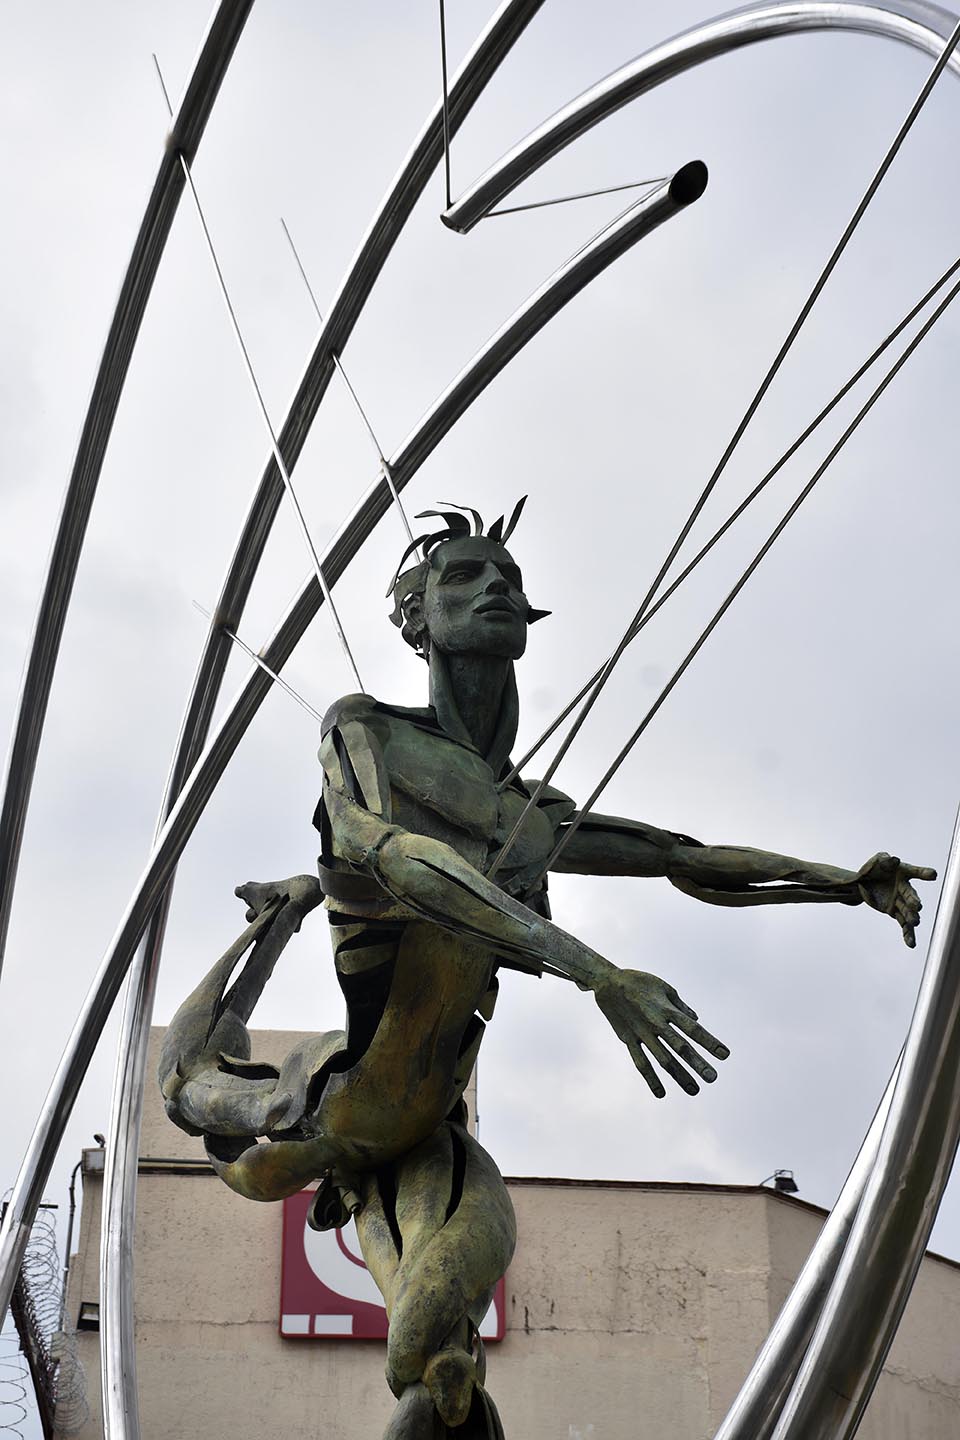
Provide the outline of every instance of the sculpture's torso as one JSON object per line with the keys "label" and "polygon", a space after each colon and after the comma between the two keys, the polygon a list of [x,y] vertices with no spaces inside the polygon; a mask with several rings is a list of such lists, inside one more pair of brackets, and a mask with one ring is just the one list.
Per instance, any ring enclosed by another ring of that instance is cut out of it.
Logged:
{"label": "sculpture's torso", "polygon": [[[316,819],[324,842],[319,868],[330,921],[337,975],[347,1003],[347,1068],[330,1076],[309,1127],[338,1135],[362,1162],[365,1150],[404,1149],[432,1131],[456,1106],[469,1077],[497,991],[496,968],[505,961],[486,948],[416,916],[343,859],[349,849],[349,811],[337,802],[342,794],[387,822],[445,843],[482,872],[487,869],[526,803],[529,791],[517,782],[499,793],[493,771],[476,749],[442,731],[432,710],[399,710],[364,696],[350,696],[328,713],[321,756],[325,772],[324,797]],[[538,873],[555,843],[557,826],[573,812],[572,801],[548,789],[496,878],[501,887],[546,914],[546,886]]]}

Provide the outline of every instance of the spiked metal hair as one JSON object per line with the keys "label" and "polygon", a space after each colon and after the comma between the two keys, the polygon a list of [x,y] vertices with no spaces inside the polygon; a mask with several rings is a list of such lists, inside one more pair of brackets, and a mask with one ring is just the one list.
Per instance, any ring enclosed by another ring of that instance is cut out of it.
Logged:
{"label": "spiked metal hair", "polygon": [[[413,596],[423,593],[429,571],[429,558],[432,550],[444,542],[473,536],[482,537],[505,546],[520,517],[528,496],[524,496],[516,503],[508,523],[502,515],[484,532],[484,520],[476,509],[451,502],[437,502],[452,508],[427,510],[416,515],[416,519],[439,518],[445,522],[444,528],[422,534],[412,541],[403,554],[396,572],[386,592],[387,597],[393,596],[394,608],[390,616],[391,623],[400,628],[403,638],[414,648],[423,654],[422,633],[411,625],[406,612],[406,602]],[[424,559],[404,571],[405,561],[421,546]],[[530,623],[545,616],[551,612],[531,609],[527,617]]]}

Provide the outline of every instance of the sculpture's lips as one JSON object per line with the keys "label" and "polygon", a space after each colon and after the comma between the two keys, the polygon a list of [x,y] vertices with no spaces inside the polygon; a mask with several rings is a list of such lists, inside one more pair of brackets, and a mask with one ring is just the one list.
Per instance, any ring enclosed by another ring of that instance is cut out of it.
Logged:
{"label": "sculpture's lips", "polygon": [[509,613],[514,616],[518,613],[513,603],[504,597],[496,596],[476,606],[475,613],[482,614],[493,611]]}

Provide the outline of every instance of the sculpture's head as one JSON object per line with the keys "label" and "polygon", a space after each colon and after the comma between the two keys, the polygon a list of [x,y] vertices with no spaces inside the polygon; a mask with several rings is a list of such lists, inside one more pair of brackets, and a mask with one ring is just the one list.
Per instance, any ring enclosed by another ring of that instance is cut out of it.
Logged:
{"label": "sculpture's head", "polygon": [[[405,551],[398,573],[387,593],[395,599],[391,619],[411,646],[427,658],[433,644],[444,653],[488,655],[517,659],[525,652],[528,625],[550,613],[533,609],[524,594],[521,572],[505,545],[524,505],[520,500],[505,530],[502,516],[484,535],[482,518],[472,510],[473,529],[465,516],[455,511],[426,511],[416,517],[438,516],[446,522],[444,530],[421,536]],[[409,555],[422,544],[424,559],[408,570],[402,568]]]}

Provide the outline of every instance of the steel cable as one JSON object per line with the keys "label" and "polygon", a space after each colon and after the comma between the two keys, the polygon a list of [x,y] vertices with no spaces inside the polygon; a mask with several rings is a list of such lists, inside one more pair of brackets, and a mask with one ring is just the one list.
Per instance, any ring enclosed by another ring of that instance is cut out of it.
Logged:
{"label": "steel cable", "polygon": [[582,822],[630,752],[718,623],[830,465],[902,367],[960,291],[959,282],[954,285],[878,385],[785,513],[723,601],[718,609],[605,773],[581,809],[563,832],[553,851],[533,882],[553,867]]}
{"label": "steel cable", "polygon": [[808,316],[847,246],[861,219],[960,40],[960,25],[958,21],[828,259],[722,454],[718,463],[701,492],[636,612],[557,750],[544,776],[538,783],[487,872],[492,878],[512,848],[528,818],[586,720],[663,580],[724,471],[738,444],[784,361]]}
{"label": "steel cable", "polygon": [[[934,296],[960,268],[960,256],[943,273],[877,346],[869,356],[847,380],[714,533],[639,621],[632,634],[631,641],[636,637],[785,465],[879,358],[920,313]],[[585,696],[603,672],[605,661],[581,687],[499,784],[501,791],[514,780]]]}

